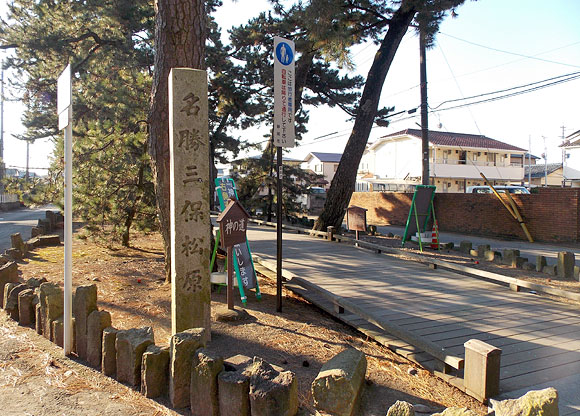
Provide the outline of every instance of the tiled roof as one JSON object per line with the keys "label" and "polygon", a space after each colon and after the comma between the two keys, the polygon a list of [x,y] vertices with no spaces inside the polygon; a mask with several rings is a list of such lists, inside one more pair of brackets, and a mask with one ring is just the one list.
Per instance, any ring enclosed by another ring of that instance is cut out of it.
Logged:
{"label": "tiled roof", "polygon": [[315,152],[311,152],[310,154],[319,159],[321,162],[336,163],[340,162],[342,155],[342,153],[331,153]]}
{"label": "tiled roof", "polygon": [[[527,150],[496,140],[492,139],[482,135],[476,135],[460,133],[433,131],[429,130],[429,142],[434,145],[447,146],[456,146],[468,148],[479,148],[496,149],[512,151],[520,151],[524,152]],[[385,138],[403,135],[409,135],[421,138],[421,129],[407,129],[384,136]]]}
{"label": "tiled roof", "polygon": [[[514,158],[520,158],[523,156],[520,154],[512,154],[511,157]],[[541,159],[540,157],[533,155],[531,155],[531,158],[535,160],[537,160]],[[530,154],[529,153],[525,153],[524,157],[527,161],[530,156]]]}
{"label": "tiled roof", "polygon": [[547,173],[548,175],[562,167],[562,163],[548,163],[547,166],[540,164],[528,166],[524,166],[525,172],[524,177],[527,178],[528,176],[528,171],[531,167],[531,177],[533,178],[544,177],[546,168],[547,168]]}

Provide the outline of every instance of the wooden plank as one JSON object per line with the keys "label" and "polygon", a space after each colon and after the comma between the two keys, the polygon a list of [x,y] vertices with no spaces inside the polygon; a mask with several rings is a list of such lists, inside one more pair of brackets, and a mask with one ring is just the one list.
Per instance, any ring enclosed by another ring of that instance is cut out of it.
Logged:
{"label": "wooden plank", "polygon": [[[466,270],[451,267],[446,270],[433,271],[391,256],[386,258],[346,246],[295,234],[290,239],[296,247],[285,251],[285,269],[283,274],[289,278],[288,287],[300,282],[302,276],[309,276],[308,283],[314,287],[320,286],[325,296],[313,295],[314,291],[301,287],[317,303],[323,303],[327,312],[374,338],[383,337],[386,344],[392,343],[393,336],[385,334],[386,324],[380,328],[372,323],[388,323],[389,327],[404,333],[407,339],[414,337],[423,342],[428,341],[429,348],[411,347],[408,342],[397,340],[400,346],[389,346],[418,362],[430,362],[431,368],[436,368],[436,361],[429,359],[424,351],[432,348],[461,360],[464,353],[463,342],[475,337],[505,350],[502,362],[502,391],[506,385],[512,390],[514,386],[525,383],[524,370],[528,372],[527,385],[536,384],[540,378],[560,377],[567,370],[564,361],[573,366],[576,361],[580,361],[579,338],[580,315],[577,307],[561,304],[553,300],[510,291],[494,283],[457,274]],[[273,260],[273,246],[266,241],[253,251]],[[351,313],[335,314],[332,304],[337,300],[350,306]],[[266,240],[273,240],[271,232],[261,235]],[[492,280],[504,284],[514,283],[509,280]],[[491,277],[469,274],[486,280]]]}
{"label": "wooden plank", "polygon": [[575,352],[580,361],[580,340],[574,340],[567,343],[561,343],[556,346],[542,346],[524,351],[518,351],[503,355],[503,350],[501,359],[502,367],[526,362],[549,357],[555,357],[561,354]]}
{"label": "wooden plank", "polygon": [[[495,319],[493,324],[488,324],[484,325],[475,323],[469,326],[471,330],[479,332],[492,333],[502,329],[519,328],[526,328],[532,325],[540,332],[544,326],[546,328],[562,324],[570,324],[572,325],[580,323],[580,316],[576,318],[567,318],[564,320],[557,317],[556,316],[537,316],[522,318],[516,320],[504,317]],[[429,327],[412,331],[413,333],[433,339],[444,339],[455,338],[454,333],[458,331],[461,333],[465,328],[465,325],[451,323],[442,326],[434,327]],[[440,338],[433,337],[440,335]],[[551,324],[556,323],[556,325]]]}
{"label": "wooden plank", "polygon": [[535,373],[542,370],[546,370],[564,365],[569,365],[578,369],[580,374],[580,353],[577,351],[571,351],[551,357],[545,357],[517,364],[501,366],[500,380],[525,374]]}
{"label": "wooden plank", "polygon": [[292,282],[311,289],[317,290],[331,301],[338,304],[348,310],[355,313],[374,325],[413,345],[427,352],[436,358],[455,368],[460,369],[463,367],[463,358],[449,355],[439,346],[424,339],[415,337],[414,335],[386,321],[375,318],[367,313],[352,302],[337,296],[321,288],[314,289],[314,285],[304,279],[294,277]]}
{"label": "wooden plank", "polygon": [[520,374],[516,376],[504,379],[500,379],[500,386],[502,387],[502,391],[515,391],[530,386],[530,384],[535,385],[544,383],[556,380],[570,376],[580,374],[580,362],[575,362],[573,363],[566,363],[542,370]]}
{"label": "wooden plank", "polygon": [[[418,262],[435,264],[441,267],[452,270],[459,271],[475,276],[482,277],[493,281],[516,285],[540,292],[562,297],[573,300],[580,301],[580,293],[571,292],[510,277],[487,271],[477,269],[433,258],[428,259],[421,255],[412,253],[398,249],[389,248],[367,242],[359,241],[359,246],[375,250],[380,249],[383,254],[389,254],[404,255],[410,259]],[[347,238],[342,238],[342,241],[354,242],[354,240]]]}

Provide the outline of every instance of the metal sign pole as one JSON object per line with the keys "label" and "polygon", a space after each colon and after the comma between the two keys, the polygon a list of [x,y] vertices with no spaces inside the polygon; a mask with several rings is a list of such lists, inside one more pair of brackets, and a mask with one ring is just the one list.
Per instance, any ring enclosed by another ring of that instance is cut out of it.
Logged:
{"label": "metal sign pole", "polygon": [[277,147],[277,311],[282,312],[282,186],[283,165],[282,160],[282,147],[295,147],[294,115],[295,111],[295,46],[293,41],[275,36],[274,41],[274,116],[273,141],[272,145]]}
{"label": "metal sign pole", "polygon": [[282,177],[283,173],[282,156],[282,147],[277,147],[277,310],[278,312],[282,312]]}

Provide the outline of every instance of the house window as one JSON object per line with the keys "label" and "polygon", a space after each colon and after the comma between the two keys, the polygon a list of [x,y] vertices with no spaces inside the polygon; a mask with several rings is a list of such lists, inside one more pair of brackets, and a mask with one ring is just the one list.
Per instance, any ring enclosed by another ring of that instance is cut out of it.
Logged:
{"label": "house window", "polygon": [[477,153],[473,153],[473,161],[477,161],[478,157]]}
{"label": "house window", "polygon": [[446,164],[448,160],[448,155],[447,150],[444,150],[443,153],[443,163]]}
{"label": "house window", "polygon": [[315,167],[315,172],[322,172],[323,170],[323,165],[321,164],[316,164]]}

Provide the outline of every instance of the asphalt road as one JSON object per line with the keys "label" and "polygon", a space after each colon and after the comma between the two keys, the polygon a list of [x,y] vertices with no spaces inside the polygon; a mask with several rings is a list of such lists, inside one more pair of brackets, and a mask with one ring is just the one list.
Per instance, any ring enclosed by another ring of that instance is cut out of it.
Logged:
{"label": "asphalt road", "polygon": [[45,207],[33,208],[25,208],[4,212],[0,211],[0,252],[3,252],[11,246],[10,235],[16,233],[21,233],[23,240],[25,241],[29,239],[31,228],[37,225],[37,219],[45,217],[45,211],[51,209],[55,209],[55,206],[43,206]]}

